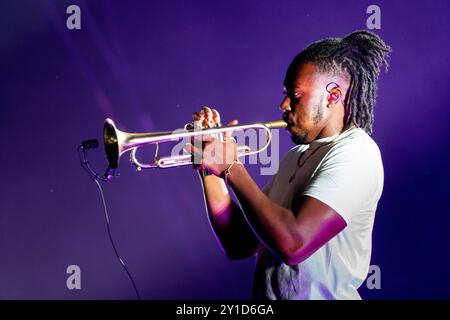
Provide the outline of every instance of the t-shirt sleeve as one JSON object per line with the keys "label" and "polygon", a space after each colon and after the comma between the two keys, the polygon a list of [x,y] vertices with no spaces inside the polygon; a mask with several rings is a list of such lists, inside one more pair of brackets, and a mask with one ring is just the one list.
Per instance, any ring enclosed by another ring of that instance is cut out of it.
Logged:
{"label": "t-shirt sleeve", "polygon": [[271,189],[275,179],[276,175],[274,176],[272,176],[272,177],[268,183],[262,188],[262,192],[267,196],[269,196]]}
{"label": "t-shirt sleeve", "polygon": [[381,194],[383,179],[383,172],[381,159],[378,148],[374,150],[366,148],[361,149],[344,146],[331,151],[324,159],[313,175],[303,194],[317,199],[326,204],[342,216],[348,225],[353,216],[359,212],[376,204]]}

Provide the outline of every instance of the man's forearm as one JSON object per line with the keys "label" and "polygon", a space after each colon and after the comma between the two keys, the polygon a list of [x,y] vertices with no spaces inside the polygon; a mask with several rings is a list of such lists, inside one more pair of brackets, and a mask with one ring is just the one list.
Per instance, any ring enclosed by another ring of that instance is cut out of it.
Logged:
{"label": "man's forearm", "polygon": [[[212,219],[220,221],[221,219],[226,221],[225,216],[230,214],[229,210],[231,206],[232,200],[229,194],[227,187],[222,179],[213,175],[208,175],[206,176],[202,176],[202,182],[205,195],[207,208],[210,215]],[[221,225],[219,222],[219,226]]]}
{"label": "man's forearm", "polygon": [[245,168],[242,164],[238,164],[232,167],[231,172],[226,179],[233,189],[245,213],[247,219],[253,229],[262,241],[273,250],[284,255],[295,249],[299,242],[298,235],[294,230],[296,223],[295,217],[291,211],[278,205],[270,200],[261,190],[251,177]]}
{"label": "man's forearm", "polygon": [[259,243],[259,239],[254,234],[247,222],[239,206],[233,201],[223,180],[224,179],[211,175],[202,177],[202,181],[208,214],[213,230],[217,238],[228,257],[232,259],[244,258],[252,254],[255,250]]}

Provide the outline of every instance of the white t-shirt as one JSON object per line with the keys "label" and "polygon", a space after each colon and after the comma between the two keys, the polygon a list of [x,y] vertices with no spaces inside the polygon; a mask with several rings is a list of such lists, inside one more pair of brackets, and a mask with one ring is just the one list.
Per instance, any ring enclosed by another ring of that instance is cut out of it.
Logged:
{"label": "white t-shirt", "polygon": [[[299,145],[290,150],[281,162],[278,172],[264,188],[264,192],[271,200],[296,213],[299,199],[305,195],[316,198],[334,209],[346,221],[347,227],[307,259],[300,263],[291,267],[283,263],[281,259],[262,244],[259,249],[253,288],[253,299],[361,299],[357,291],[367,276],[370,262],[372,231],[377,204],[382,192],[384,175],[382,161],[379,149],[375,142],[361,128],[354,128],[335,136],[317,140],[308,145]],[[303,153],[298,166],[298,158]]]}

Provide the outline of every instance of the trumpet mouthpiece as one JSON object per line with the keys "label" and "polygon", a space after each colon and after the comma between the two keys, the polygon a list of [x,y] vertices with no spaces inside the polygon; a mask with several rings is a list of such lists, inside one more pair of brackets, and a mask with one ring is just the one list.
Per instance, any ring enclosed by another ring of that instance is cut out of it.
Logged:
{"label": "trumpet mouthpiece", "polygon": [[272,129],[278,129],[285,128],[287,127],[287,123],[283,120],[278,120],[276,121],[268,122],[264,124],[267,128]]}

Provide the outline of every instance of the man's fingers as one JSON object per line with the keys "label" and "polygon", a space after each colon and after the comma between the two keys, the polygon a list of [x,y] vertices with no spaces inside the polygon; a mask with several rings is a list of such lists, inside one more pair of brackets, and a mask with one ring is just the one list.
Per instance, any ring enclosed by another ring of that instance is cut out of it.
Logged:
{"label": "man's fingers", "polygon": [[211,142],[215,140],[215,138],[209,134],[205,134],[201,136],[201,140],[204,142]]}
{"label": "man's fingers", "polygon": [[205,143],[209,143],[215,140],[216,139],[209,134],[202,134],[204,135],[195,136],[191,137],[191,144],[198,145],[204,145]]}
{"label": "man's fingers", "polygon": [[213,118],[212,109],[207,106],[203,106],[201,110],[202,110],[203,113],[205,118],[204,119],[204,126],[202,127],[210,127],[212,126]]}
{"label": "man's fingers", "polygon": [[205,117],[209,117],[211,115],[212,117],[212,112],[211,108],[210,108],[207,106],[203,106],[201,109],[202,111],[205,115]]}
{"label": "man's fingers", "polygon": [[204,119],[204,114],[201,112],[195,112],[193,115],[194,128],[202,128]]}
{"label": "man's fingers", "polygon": [[193,155],[200,156],[201,154],[200,149],[193,145],[194,144],[188,143],[186,143],[183,149],[187,152],[192,154]]}
{"label": "man's fingers", "polygon": [[189,143],[188,143],[184,146],[184,150],[191,154],[192,155],[193,167],[194,169],[198,170],[203,168],[202,163],[202,158],[198,148],[197,148],[193,145]]}
{"label": "man's fingers", "polygon": [[194,128],[203,128],[201,129],[219,127],[221,126],[221,121],[220,114],[216,109],[208,107],[209,106],[203,106],[200,111],[194,113],[192,118],[194,123]]}
{"label": "man's fingers", "polygon": [[193,115],[193,120],[196,121],[201,120],[201,119],[203,116],[204,115],[200,112],[195,112]]}
{"label": "man's fingers", "polygon": [[221,121],[219,112],[215,109],[212,109],[213,125],[213,127],[216,127],[221,126]]}
{"label": "man's fingers", "polygon": [[200,149],[205,149],[206,146],[216,140],[215,139],[215,138],[208,136],[204,135],[203,137],[207,137],[205,141],[205,139],[202,139],[200,142],[200,139],[194,140],[199,142],[198,144],[194,143],[189,143],[185,144],[184,148],[187,152],[191,153],[195,152],[197,153],[201,153],[202,150]]}
{"label": "man's fingers", "polygon": [[186,143],[184,147],[182,148],[187,152],[193,154],[195,151],[195,147],[194,145],[190,143]]}

